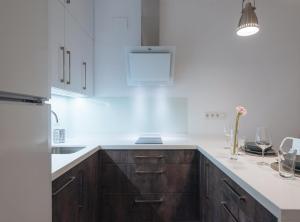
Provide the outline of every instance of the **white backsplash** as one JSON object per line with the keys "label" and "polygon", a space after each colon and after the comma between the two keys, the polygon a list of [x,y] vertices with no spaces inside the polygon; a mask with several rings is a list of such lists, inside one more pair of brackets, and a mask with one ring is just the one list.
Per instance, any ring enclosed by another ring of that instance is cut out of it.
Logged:
{"label": "white backsplash", "polygon": [[133,133],[137,134],[144,133],[178,133],[182,134],[187,133],[188,125],[188,100],[185,98],[170,98],[158,96],[154,97],[138,96],[134,97],[114,98],[89,99],[85,98],[70,98],[58,96],[52,96],[51,102],[52,110],[56,112],[60,121],[59,125],[56,124],[54,118],[52,118],[52,126],[55,128],[65,128],[67,138],[73,138],[79,136],[89,136],[103,134],[114,134],[121,133],[128,134]]}

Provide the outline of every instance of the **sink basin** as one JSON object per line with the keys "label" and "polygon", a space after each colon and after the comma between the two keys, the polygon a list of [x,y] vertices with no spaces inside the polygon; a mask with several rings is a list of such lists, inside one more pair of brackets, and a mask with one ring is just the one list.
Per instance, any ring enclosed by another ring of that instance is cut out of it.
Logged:
{"label": "sink basin", "polygon": [[85,148],[86,147],[52,147],[51,153],[54,154],[72,154],[77,152]]}

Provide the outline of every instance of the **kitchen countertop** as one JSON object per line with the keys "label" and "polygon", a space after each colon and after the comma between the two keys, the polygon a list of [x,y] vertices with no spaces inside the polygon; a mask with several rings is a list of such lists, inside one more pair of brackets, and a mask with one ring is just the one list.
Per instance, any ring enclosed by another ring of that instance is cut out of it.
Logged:
{"label": "kitchen countertop", "polygon": [[[96,152],[100,149],[197,149],[218,167],[234,181],[250,194],[267,209],[278,218],[280,222],[300,222],[300,178],[289,179],[285,179],[279,176],[279,173],[267,166],[260,166],[256,164],[260,159],[260,157],[248,155],[241,153],[237,161],[229,159],[229,150],[224,148],[224,138],[221,136],[187,136],[183,135],[169,136],[162,136],[164,145],[134,145],[138,136],[122,135],[115,135],[113,136],[107,136],[100,138],[84,138],[80,140],[71,140],[63,146],[85,146],[87,147],[74,154],[66,154],[62,155],[56,154],[52,155],[52,180],[54,180]],[[266,157],[265,160],[270,163],[277,161],[275,157]]]}

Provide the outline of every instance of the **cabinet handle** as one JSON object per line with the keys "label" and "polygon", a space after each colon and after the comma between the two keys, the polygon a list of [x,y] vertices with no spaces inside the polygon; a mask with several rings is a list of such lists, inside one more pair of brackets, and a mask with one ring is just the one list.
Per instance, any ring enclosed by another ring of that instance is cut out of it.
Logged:
{"label": "cabinet handle", "polygon": [[80,177],[80,185],[79,200],[79,207],[82,207],[80,208],[84,207],[84,198],[85,200],[84,195],[84,188],[85,184],[84,181],[84,177],[82,174]]}
{"label": "cabinet handle", "polygon": [[206,199],[209,199],[209,194],[208,196],[209,190],[208,191],[209,187],[208,189],[209,186],[209,178],[208,174],[209,168],[209,163],[205,162],[205,174],[206,182],[205,195]]}
{"label": "cabinet handle", "polygon": [[63,61],[62,68],[62,73],[59,75],[61,76],[60,81],[61,82],[63,83],[65,80],[65,47],[60,47],[60,51],[62,52],[62,63]]}
{"label": "cabinet handle", "polygon": [[158,203],[163,203],[164,202],[164,198],[159,198],[161,199],[149,200],[141,200],[135,199],[134,202],[137,203],[142,203],[149,204],[156,203],[160,204]]}
{"label": "cabinet handle", "polygon": [[67,181],[69,182],[67,182],[61,187],[56,191],[52,193],[52,196],[56,196],[57,195],[67,187],[75,181],[76,177],[69,177],[71,178]]}
{"label": "cabinet handle", "polygon": [[166,172],[164,170],[154,171],[140,171],[136,170],[135,173],[138,174],[163,174]]}
{"label": "cabinet handle", "polygon": [[240,195],[228,182],[227,180],[223,178],[222,180],[224,183],[231,191],[233,193],[237,196],[240,201],[246,201],[246,198],[245,197]]}
{"label": "cabinet handle", "polygon": [[67,85],[71,84],[71,51],[66,51],[66,53],[68,56],[68,79],[66,83],[67,84],[69,84]]}
{"label": "cabinet handle", "polygon": [[84,86],[82,87],[84,91],[85,90],[87,89],[87,63],[85,62],[83,62],[84,70]]}
{"label": "cabinet handle", "polygon": [[66,0],[66,3],[69,4],[71,3],[71,0]]}
{"label": "cabinet handle", "polygon": [[143,159],[141,158],[148,159],[152,159],[150,158],[155,159],[162,159],[166,157],[162,155],[158,155],[160,156],[135,156],[136,159],[140,159],[138,158]]}
{"label": "cabinet handle", "polygon": [[232,213],[227,206],[226,202],[222,201],[221,204],[223,208],[235,222],[239,222],[238,221]]}

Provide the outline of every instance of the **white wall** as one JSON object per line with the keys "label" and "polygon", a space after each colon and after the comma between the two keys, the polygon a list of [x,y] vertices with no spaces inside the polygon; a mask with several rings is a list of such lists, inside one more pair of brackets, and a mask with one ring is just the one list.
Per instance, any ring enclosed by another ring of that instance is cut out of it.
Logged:
{"label": "white wall", "polygon": [[[296,0],[257,0],[257,12],[262,31],[257,35],[249,38],[240,38],[235,35],[235,29],[241,12],[241,1],[237,0],[161,0],[161,45],[175,45],[177,48],[174,86],[165,88],[165,93],[169,96],[187,97],[189,104],[188,133],[222,133],[223,121],[208,121],[204,119],[204,111],[220,111],[228,113],[228,122],[232,117],[235,106],[239,104],[245,105],[249,111],[248,116],[242,119],[242,125],[241,134],[253,139],[256,127],[261,125],[269,127],[276,143],[286,135],[300,136],[300,97],[300,32],[299,19],[300,2]],[[96,97],[111,97],[136,96],[136,88],[127,87],[126,82],[124,47],[139,44],[140,19],[139,0],[96,0]],[[155,89],[144,89],[150,96]],[[129,23],[124,22],[127,18]]]}

